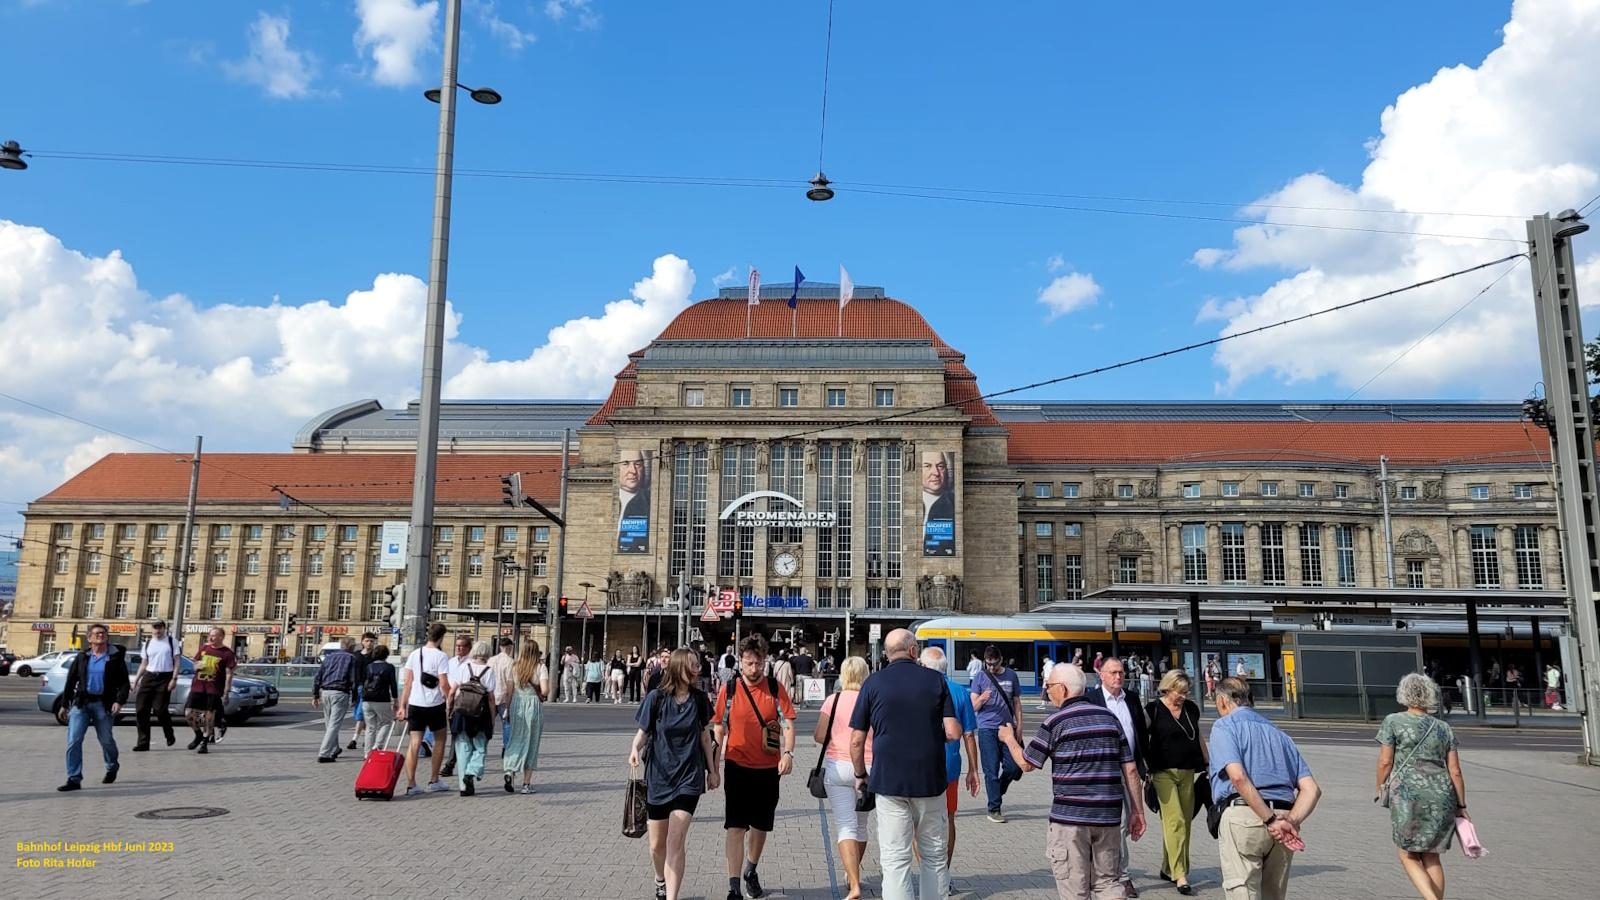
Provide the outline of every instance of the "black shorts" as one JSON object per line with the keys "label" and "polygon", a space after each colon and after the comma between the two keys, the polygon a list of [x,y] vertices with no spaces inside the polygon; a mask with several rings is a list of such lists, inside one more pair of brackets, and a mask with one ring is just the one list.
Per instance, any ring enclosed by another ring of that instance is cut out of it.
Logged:
{"label": "black shorts", "polygon": [[724,791],[726,797],[724,829],[748,828],[770,833],[774,826],[775,813],[779,798],[779,776],[777,768],[748,768],[731,761],[725,761]]}
{"label": "black shorts", "polygon": [[203,712],[224,712],[224,707],[223,697],[219,694],[195,692],[191,690],[185,704],[185,709]]}
{"label": "black shorts", "polygon": [[409,704],[407,710],[408,732],[443,731],[448,727],[444,703],[436,706],[421,707]]}
{"label": "black shorts", "polygon": [[652,821],[659,821],[669,819],[672,812],[677,811],[685,811],[692,817],[697,810],[699,795],[680,795],[661,805],[647,804],[648,819]]}

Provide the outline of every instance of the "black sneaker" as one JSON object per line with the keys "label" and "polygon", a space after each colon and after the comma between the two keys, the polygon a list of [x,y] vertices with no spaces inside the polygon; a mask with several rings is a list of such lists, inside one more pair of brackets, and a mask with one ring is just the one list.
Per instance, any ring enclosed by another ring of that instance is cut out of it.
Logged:
{"label": "black sneaker", "polygon": [[666,881],[657,881],[654,886],[655,888],[654,896],[655,900],[666,900],[667,896]]}
{"label": "black sneaker", "polygon": [[209,741],[203,738],[197,749],[197,754],[208,754],[208,749]]}
{"label": "black sneaker", "polygon": [[78,780],[69,780],[57,788],[57,791],[62,792],[76,791],[81,789],[81,782]]}
{"label": "black sneaker", "polygon": [[194,750],[200,746],[204,740],[203,736],[197,733],[195,737],[187,746],[187,749]]}
{"label": "black sneaker", "polygon": [[176,741],[176,738],[174,734],[167,734],[165,737],[166,746],[170,747],[174,745]]}
{"label": "black sneaker", "polygon": [[745,873],[743,879],[747,896],[751,898],[761,898],[765,893],[762,887],[757,871],[753,868],[749,868]]}
{"label": "black sneaker", "polygon": [[217,722],[215,735],[209,739],[211,743],[219,742],[226,734],[228,730],[228,726],[225,720]]}
{"label": "black sneaker", "polygon": [[726,900],[743,900],[742,894],[736,890],[730,890],[727,895]]}
{"label": "black sneaker", "polygon": [[475,796],[474,776],[470,775],[463,775],[463,786],[460,791],[460,795],[464,797]]}
{"label": "black sneaker", "polygon": [[146,752],[150,749],[148,744],[136,744],[130,749],[134,752]]}
{"label": "black sneaker", "polygon": [[116,780],[119,771],[119,767],[113,767],[107,770],[102,780],[102,784],[113,784]]}
{"label": "black sneaker", "polygon": [[453,775],[455,767],[453,763],[444,766],[441,770],[441,777],[449,777]]}
{"label": "black sneaker", "polygon": [[358,745],[356,740],[353,739],[347,744],[346,749],[351,750],[356,750]]}

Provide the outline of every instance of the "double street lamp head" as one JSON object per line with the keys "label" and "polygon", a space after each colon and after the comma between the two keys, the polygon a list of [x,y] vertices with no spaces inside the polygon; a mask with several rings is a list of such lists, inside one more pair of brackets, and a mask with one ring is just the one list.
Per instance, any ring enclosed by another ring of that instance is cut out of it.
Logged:
{"label": "double street lamp head", "polygon": [[4,169],[20,171],[28,168],[28,164],[23,158],[24,150],[17,142],[8,140],[0,144],[0,169]]}
{"label": "double street lamp head", "polygon": [[1590,226],[1582,220],[1581,216],[1573,209],[1568,209],[1557,214],[1556,219],[1557,224],[1553,236],[1557,239],[1566,239],[1587,232]]}
{"label": "double street lamp head", "polygon": [[[458,88],[467,91],[473,100],[484,105],[496,105],[503,101],[502,95],[494,89],[488,87],[472,88],[457,84]],[[440,102],[441,96],[441,88],[431,88],[424,91],[425,98],[436,103]]]}

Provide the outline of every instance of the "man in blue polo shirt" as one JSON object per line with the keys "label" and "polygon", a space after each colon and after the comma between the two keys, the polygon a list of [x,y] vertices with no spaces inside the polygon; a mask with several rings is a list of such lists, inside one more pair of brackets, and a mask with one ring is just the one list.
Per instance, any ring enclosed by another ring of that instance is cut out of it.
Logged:
{"label": "man in blue polo shirt", "polygon": [[[910,630],[896,629],[884,638],[888,664],[864,682],[851,716],[851,753],[858,791],[865,788],[878,795],[876,804],[883,899],[888,900],[914,900],[918,894],[911,872],[914,844],[920,859],[920,900],[943,900],[946,863],[945,819],[941,802],[946,790],[945,741],[961,738],[962,730],[944,676],[915,663],[916,641]],[[868,730],[873,733],[873,757],[895,763],[873,767],[869,780],[864,759]]]}
{"label": "man in blue polo shirt", "polygon": [[1123,894],[1118,882],[1123,804],[1131,801],[1127,832],[1132,840],[1139,840],[1145,829],[1141,787],[1133,752],[1117,718],[1105,708],[1092,704],[1083,696],[1087,679],[1081,668],[1070,663],[1053,666],[1045,685],[1046,698],[1060,708],[1047,718],[1025,750],[1013,729],[1004,725],[1000,730],[1000,739],[1024,772],[1051,766],[1053,791],[1047,850],[1060,897],[1075,900],[1102,900]]}
{"label": "man in blue polo shirt", "polygon": [[1220,719],[1211,728],[1209,747],[1212,794],[1222,812],[1217,836],[1223,887],[1229,900],[1281,900],[1286,896],[1292,853],[1305,847],[1298,830],[1317,805],[1321,791],[1293,741],[1250,707],[1250,690],[1245,680],[1230,676],[1217,683],[1213,699]]}
{"label": "man in blue polo shirt", "polygon": [[965,746],[968,762],[966,785],[970,795],[976,798],[978,789],[979,758],[976,739],[977,719],[968,689],[948,675],[945,653],[939,646],[930,646],[920,652],[919,661],[922,666],[943,674],[962,730],[962,738],[946,741],[946,772],[947,786],[945,795],[947,822],[946,868],[943,874],[943,897],[950,894],[950,867],[955,846],[957,801],[961,774],[961,752]]}

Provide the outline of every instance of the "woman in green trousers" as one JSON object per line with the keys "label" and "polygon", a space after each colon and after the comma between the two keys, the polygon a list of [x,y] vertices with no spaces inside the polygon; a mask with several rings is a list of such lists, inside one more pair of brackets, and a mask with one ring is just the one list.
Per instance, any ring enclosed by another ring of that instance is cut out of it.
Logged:
{"label": "woman in green trousers", "polygon": [[1163,676],[1158,687],[1158,699],[1151,701],[1146,708],[1149,730],[1146,758],[1151,783],[1159,801],[1163,838],[1162,878],[1176,883],[1179,894],[1192,895],[1193,889],[1188,881],[1191,829],[1195,813],[1194,773],[1206,771],[1208,763],[1206,745],[1201,739],[1198,705],[1188,699],[1192,686],[1191,680],[1181,669],[1171,669]]}

